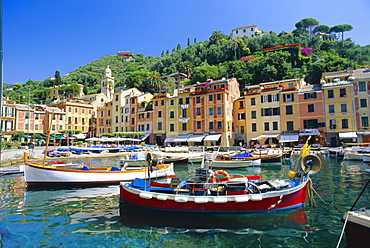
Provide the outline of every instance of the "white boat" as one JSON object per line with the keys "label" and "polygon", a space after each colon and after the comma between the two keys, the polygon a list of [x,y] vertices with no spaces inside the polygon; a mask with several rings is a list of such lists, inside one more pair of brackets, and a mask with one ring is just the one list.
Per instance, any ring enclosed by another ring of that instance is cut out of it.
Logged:
{"label": "white boat", "polygon": [[[346,160],[363,161],[363,155],[368,154],[370,155],[370,147],[358,146],[351,146],[353,147],[349,147],[345,148],[344,152],[344,156],[343,159]],[[367,144],[366,142],[365,144]]]}
{"label": "white boat", "polygon": [[90,168],[81,165],[77,166],[67,166],[44,165],[40,163],[25,162],[24,172],[25,180],[28,187],[71,187],[75,185],[83,186],[87,186],[109,184],[118,184],[122,181],[131,181],[137,178],[157,178],[170,177],[175,175],[173,168],[173,164],[158,164],[151,166],[134,167],[132,168],[129,167],[121,169],[117,167],[101,168]]}
{"label": "white boat", "polygon": [[210,160],[208,166],[211,168],[242,168],[249,167],[260,166],[262,161],[260,157],[254,157],[249,153],[241,153],[243,154],[229,155],[223,155]]}
{"label": "white boat", "polygon": [[129,166],[143,166],[147,165],[146,154],[143,152],[138,152],[131,155],[132,156],[127,155],[122,158],[121,158],[120,162],[123,167],[126,163],[128,167]]}
{"label": "white boat", "polygon": [[[360,208],[357,210],[352,210],[362,195],[365,191],[368,185],[369,185],[370,179],[369,179],[355,202],[350,210],[345,213],[343,219],[344,222],[343,231],[345,231],[347,247],[369,247],[370,241],[370,210],[365,208]],[[341,241],[342,236],[339,241],[338,248]]]}

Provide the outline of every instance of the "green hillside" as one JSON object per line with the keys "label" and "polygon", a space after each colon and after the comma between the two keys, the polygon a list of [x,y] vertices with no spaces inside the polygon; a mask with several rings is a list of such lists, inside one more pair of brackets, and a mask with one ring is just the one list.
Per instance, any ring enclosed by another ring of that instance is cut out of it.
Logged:
{"label": "green hillside", "polygon": [[[214,31],[206,41],[198,42],[188,40],[187,48],[181,48],[179,45],[171,51],[163,51],[161,56],[154,57],[137,54],[130,57],[114,55],[107,55],[80,67],[61,79],[57,70],[56,73],[56,80],[47,79],[41,82],[35,82],[30,80],[24,84],[14,84],[15,91],[4,91],[4,95],[18,102],[27,102],[29,91],[31,96],[31,102],[39,102],[48,103],[47,97],[51,92],[46,88],[55,85],[68,84],[72,86],[63,86],[62,92],[77,90],[75,83],[83,84],[85,94],[99,93],[100,87],[100,80],[107,66],[111,68],[116,87],[136,87],[145,92],[170,91],[175,85],[161,81],[161,76],[176,72],[180,72],[190,75],[190,79],[183,84],[190,84],[210,78],[214,79],[236,77],[240,83],[241,90],[246,86],[271,81],[300,77],[305,77],[306,81],[313,84],[319,83],[322,72],[336,71],[351,68],[357,68],[367,65],[370,61],[370,46],[363,46],[357,45],[349,38],[342,40],[344,31],[351,31],[351,26],[341,25],[330,28],[324,25],[320,25],[310,22],[312,18],[305,18],[295,24],[297,28],[290,33],[282,32],[278,35],[272,32],[254,37],[233,39],[219,31]],[[308,33],[324,32],[338,34],[339,40],[335,41],[323,41],[318,37]],[[279,48],[266,50],[263,49],[284,46]],[[296,44],[293,46],[285,46],[290,44]]]}

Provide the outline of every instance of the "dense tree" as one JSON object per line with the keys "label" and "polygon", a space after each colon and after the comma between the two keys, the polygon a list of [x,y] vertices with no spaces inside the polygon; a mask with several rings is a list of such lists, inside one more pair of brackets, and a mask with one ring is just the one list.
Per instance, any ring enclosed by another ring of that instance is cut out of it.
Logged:
{"label": "dense tree", "polygon": [[62,83],[62,79],[60,75],[60,72],[59,71],[55,71],[55,76],[54,74],[55,80],[55,84],[53,85],[61,85]]}
{"label": "dense tree", "polygon": [[341,25],[337,25],[333,27],[332,27],[330,31],[334,33],[341,33],[342,40],[343,40],[344,34],[344,32],[352,30],[354,28],[351,25],[347,24],[343,24]]}
{"label": "dense tree", "polygon": [[299,29],[305,29],[309,31],[309,36],[313,35],[312,34],[312,31],[313,27],[317,26],[319,23],[318,21],[313,18],[304,18],[295,24],[296,28]]}
{"label": "dense tree", "polygon": [[313,30],[313,33],[320,33],[318,32],[326,33],[330,33],[330,29],[331,29],[329,26],[325,25],[320,25],[316,26]]}
{"label": "dense tree", "polygon": [[194,70],[194,73],[192,79],[192,83],[199,82],[204,82],[208,79],[214,79],[218,78],[219,72],[218,74],[218,69],[216,66],[212,66],[205,64],[204,66],[198,67]]}

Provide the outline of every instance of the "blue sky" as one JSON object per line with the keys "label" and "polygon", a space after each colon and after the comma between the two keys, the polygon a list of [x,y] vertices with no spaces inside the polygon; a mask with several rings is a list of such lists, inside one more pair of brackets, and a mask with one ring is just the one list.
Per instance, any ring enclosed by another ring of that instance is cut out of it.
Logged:
{"label": "blue sky", "polygon": [[188,37],[192,43],[195,37],[198,42],[207,40],[214,30],[219,30],[225,34],[230,35],[232,28],[246,26],[250,24],[257,24],[261,30],[279,33],[283,31],[290,32],[295,28],[295,23],[304,18],[315,18],[320,24],[331,26],[342,24],[349,24],[353,26],[353,30],[345,33],[345,38],[350,37],[355,43],[363,46],[370,44],[370,0],[266,0],[262,1],[246,0],[111,0],[3,0],[3,71],[4,83],[24,83],[29,79],[36,81],[45,79],[54,75],[56,70],[64,75],[92,61],[109,54],[114,55],[119,51],[131,51],[135,54],[141,53],[147,56],[160,56],[162,51],[171,51],[180,43],[182,48],[186,47]]}

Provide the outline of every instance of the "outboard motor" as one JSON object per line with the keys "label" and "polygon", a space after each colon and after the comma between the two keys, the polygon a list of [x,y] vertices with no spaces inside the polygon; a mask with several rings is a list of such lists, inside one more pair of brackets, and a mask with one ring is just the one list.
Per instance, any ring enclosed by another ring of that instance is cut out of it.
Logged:
{"label": "outboard motor", "polygon": [[197,195],[204,195],[209,186],[208,183],[209,174],[209,170],[205,168],[197,168],[195,172],[195,176],[191,178],[188,179],[188,185],[190,193],[190,194]]}

